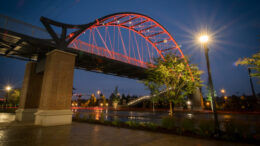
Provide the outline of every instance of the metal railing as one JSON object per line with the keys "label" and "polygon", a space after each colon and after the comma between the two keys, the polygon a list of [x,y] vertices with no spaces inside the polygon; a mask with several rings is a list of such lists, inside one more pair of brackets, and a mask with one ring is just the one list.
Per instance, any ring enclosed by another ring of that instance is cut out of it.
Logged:
{"label": "metal railing", "polygon": [[43,28],[29,24],[19,20],[0,14],[0,28],[8,30],[25,35],[37,38],[44,39],[50,39],[51,37],[47,31]]}

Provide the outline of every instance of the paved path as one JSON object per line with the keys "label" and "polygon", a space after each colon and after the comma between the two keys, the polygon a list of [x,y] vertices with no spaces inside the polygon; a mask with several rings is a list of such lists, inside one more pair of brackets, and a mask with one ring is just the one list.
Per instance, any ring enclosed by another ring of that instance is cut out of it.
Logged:
{"label": "paved path", "polygon": [[193,146],[231,146],[237,145],[235,146],[246,145],[242,144],[228,142],[200,139],[189,137],[180,136],[158,133],[136,130],[127,129],[121,128],[83,123],[79,123],[75,122],[71,125],[63,126],[58,126],[46,127],[34,126],[29,123],[5,122],[0,124],[0,145],[9,146],[74,146],[83,146],[87,145],[92,146],[126,146],[130,145],[135,146],[139,145],[142,146]]}

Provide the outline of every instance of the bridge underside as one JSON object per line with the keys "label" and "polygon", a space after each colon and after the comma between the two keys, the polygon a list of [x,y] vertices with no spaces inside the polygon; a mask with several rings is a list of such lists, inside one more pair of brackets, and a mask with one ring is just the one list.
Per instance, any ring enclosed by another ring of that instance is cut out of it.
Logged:
{"label": "bridge underside", "polygon": [[[28,61],[38,61],[45,58],[47,53],[55,49],[57,49],[52,41],[48,40],[37,39],[35,38],[24,35],[0,28],[0,55],[12,58],[15,58]],[[118,76],[130,78],[135,79],[145,79],[145,68],[140,67],[122,62],[111,59],[82,51],[69,48],[65,48],[64,51],[72,53],[77,55],[75,64],[75,68],[82,69],[89,71],[98,72]]]}

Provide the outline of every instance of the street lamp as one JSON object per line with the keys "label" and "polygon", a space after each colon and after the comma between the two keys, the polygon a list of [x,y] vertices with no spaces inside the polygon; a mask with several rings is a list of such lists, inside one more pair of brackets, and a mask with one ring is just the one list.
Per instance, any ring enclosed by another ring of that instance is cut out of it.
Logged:
{"label": "street lamp", "polygon": [[199,37],[199,40],[203,46],[205,50],[205,54],[207,66],[208,76],[208,83],[212,99],[212,108],[214,115],[215,129],[215,133],[218,134],[219,134],[219,127],[218,116],[216,110],[216,100],[214,94],[214,90],[211,74],[211,72],[209,58],[208,54],[209,48],[208,50],[207,44],[209,40],[209,37],[207,35],[203,35]]}
{"label": "street lamp", "polygon": [[100,95],[101,91],[99,90],[97,90],[97,95]]}
{"label": "street lamp", "polygon": [[221,89],[220,92],[223,94],[225,94],[226,90],[225,92],[225,89]]}
{"label": "street lamp", "polygon": [[7,107],[7,101],[9,97],[9,93],[12,89],[13,88],[9,85],[8,84],[5,88],[6,92],[7,90],[7,94],[8,94],[6,99],[5,100],[5,107]]}
{"label": "street lamp", "polygon": [[226,96],[224,96],[224,99],[227,100],[229,98]]}
{"label": "street lamp", "polygon": [[252,69],[248,68],[248,71],[250,83],[253,96],[256,98],[256,94],[255,91],[252,80],[251,75],[251,70]]}

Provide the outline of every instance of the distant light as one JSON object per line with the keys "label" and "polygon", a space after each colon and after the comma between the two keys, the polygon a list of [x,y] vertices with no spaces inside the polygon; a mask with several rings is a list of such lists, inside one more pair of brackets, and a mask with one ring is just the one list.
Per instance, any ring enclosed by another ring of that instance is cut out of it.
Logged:
{"label": "distant light", "polygon": [[100,103],[100,106],[103,107],[103,103]]}
{"label": "distant light", "polygon": [[72,33],[70,34],[69,35],[70,38],[73,37],[74,34]]}
{"label": "distant light", "polygon": [[224,94],[225,93],[225,89],[221,89],[220,92]]}
{"label": "distant light", "polygon": [[191,101],[188,100],[187,103],[189,105],[191,105]]}
{"label": "distant light", "polygon": [[97,92],[97,95],[100,95],[101,91],[99,89]]}
{"label": "distant light", "polygon": [[120,23],[119,19],[117,22],[118,23]]}
{"label": "distant light", "polygon": [[204,36],[200,36],[199,40],[201,43],[205,43],[208,42],[209,39],[207,35],[202,35]]}
{"label": "distant light", "polygon": [[5,88],[5,90],[9,92],[11,89],[12,91],[12,87],[9,85],[8,84]]}
{"label": "distant light", "polygon": [[131,20],[129,23],[130,24],[132,24]]}
{"label": "distant light", "polygon": [[226,96],[224,96],[224,99],[227,100],[229,98]]}
{"label": "distant light", "polygon": [[107,106],[108,106],[108,103],[104,104]]}
{"label": "distant light", "polygon": [[163,42],[166,43],[167,43],[167,39],[164,39]]}
{"label": "distant light", "polygon": [[187,116],[190,120],[191,119],[193,115],[194,114],[188,113]]}
{"label": "distant light", "polygon": [[243,96],[240,97],[242,101],[243,100],[246,98]]}
{"label": "distant light", "polygon": [[210,102],[206,102],[206,105],[209,106],[210,106]]}

